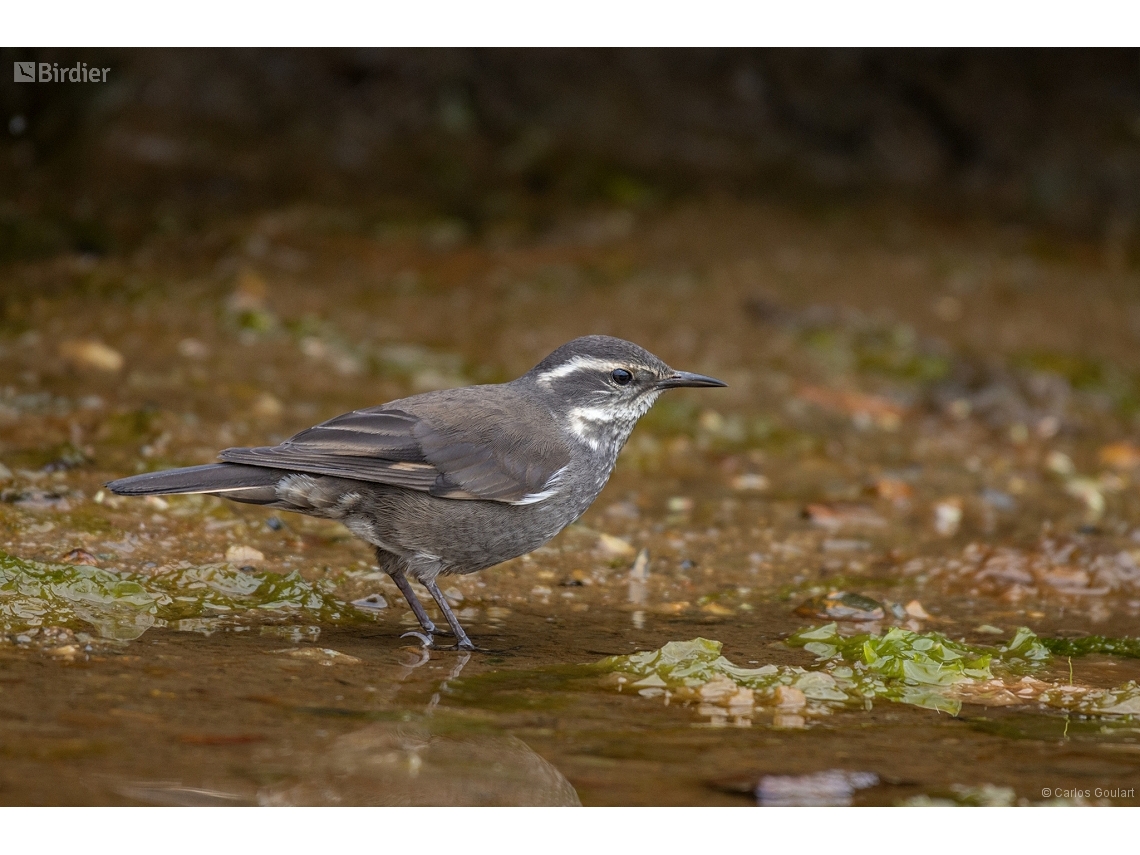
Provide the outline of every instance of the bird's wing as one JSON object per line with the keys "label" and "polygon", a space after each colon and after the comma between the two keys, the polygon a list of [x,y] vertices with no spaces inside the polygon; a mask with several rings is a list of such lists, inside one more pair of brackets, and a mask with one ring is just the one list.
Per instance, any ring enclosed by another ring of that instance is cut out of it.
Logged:
{"label": "bird's wing", "polygon": [[457,423],[456,408],[443,398],[436,406],[417,406],[417,415],[391,405],[354,411],[308,429],[275,447],[226,449],[219,455],[223,461],[379,483],[422,491],[442,498],[490,500],[511,503],[532,503],[546,497],[558,472],[569,462],[569,450],[549,431],[533,431],[512,423],[495,403],[469,397],[462,402],[465,418]]}

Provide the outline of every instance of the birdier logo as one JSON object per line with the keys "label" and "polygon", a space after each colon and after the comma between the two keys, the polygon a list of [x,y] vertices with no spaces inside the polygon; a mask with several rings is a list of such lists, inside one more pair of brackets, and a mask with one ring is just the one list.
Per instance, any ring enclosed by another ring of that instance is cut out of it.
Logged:
{"label": "birdier logo", "polygon": [[107,83],[110,68],[89,67],[86,62],[78,62],[72,67],[60,67],[58,63],[26,61],[15,61],[14,66],[14,82],[97,83]]}

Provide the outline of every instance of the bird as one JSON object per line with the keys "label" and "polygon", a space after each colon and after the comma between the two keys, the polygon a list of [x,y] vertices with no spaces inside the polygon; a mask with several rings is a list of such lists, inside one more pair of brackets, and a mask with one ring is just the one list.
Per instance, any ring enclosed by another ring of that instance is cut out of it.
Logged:
{"label": "bird", "polygon": [[634,426],[665,390],[683,387],[724,387],[726,383],[705,375],[676,370],[637,344],[611,336],[587,335],[560,346],[522,376],[510,382],[433,391],[346,413],[300,432],[276,446],[223,449],[219,463],[156,471],[110,481],[106,486],[119,496],[202,494],[338,521],[374,547],[379,565],[401,591],[423,632],[411,631],[427,647],[436,647],[435,634],[444,632],[431,620],[409,581],[417,581],[434,600],[460,650],[477,650],[437,585],[440,576],[475,573],[537,549],[583,515],[602,491]]}

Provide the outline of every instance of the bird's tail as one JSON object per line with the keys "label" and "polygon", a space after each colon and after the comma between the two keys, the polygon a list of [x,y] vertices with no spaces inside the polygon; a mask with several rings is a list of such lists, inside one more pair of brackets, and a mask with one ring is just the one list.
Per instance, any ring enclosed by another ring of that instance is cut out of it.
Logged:
{"label": "bird's tail", "polygon": [[277,501],[276,485],[285,474],[279,470],[239,464],[219,463],[146,473],[109,482],[105,486],[118,495],[137,496],[203,493],[220,495],[233,500],[257,504],[268,504]]}

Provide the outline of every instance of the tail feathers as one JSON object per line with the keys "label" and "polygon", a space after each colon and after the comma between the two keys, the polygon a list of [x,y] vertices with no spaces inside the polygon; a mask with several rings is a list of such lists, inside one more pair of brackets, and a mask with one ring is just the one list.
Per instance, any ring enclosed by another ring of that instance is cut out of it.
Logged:
{"label": "tail feathers", "polygon": [[280,470],[237,464],[221,463],[152,472],[113,481],[105,485],[113,492],[120,495],[135,496],[201,493],[216,493],[235,500],[262,504],[276,501],[276,485],[284,475]]}

